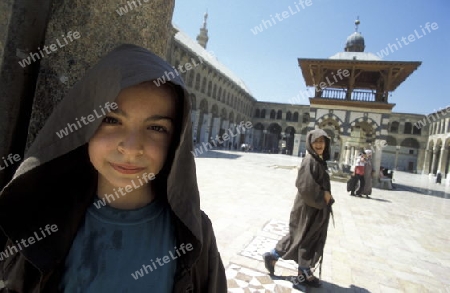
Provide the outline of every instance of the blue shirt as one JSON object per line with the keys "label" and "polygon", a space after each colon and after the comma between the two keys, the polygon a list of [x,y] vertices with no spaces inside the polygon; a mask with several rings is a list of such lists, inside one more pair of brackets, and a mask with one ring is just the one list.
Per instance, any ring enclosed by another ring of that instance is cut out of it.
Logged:
{"label": "blue shirt", "polygon": [[134,210],[119,210],[106,205],[98,209],[93,204],[86,212],[85,221],[79,229],[65,262],[65,270],[59,287],[63,292],[80,293],[150,292],[172,292],[176,267],[176,239],[171,219],[170,208],[166,203],[157,200],[144,207]]}

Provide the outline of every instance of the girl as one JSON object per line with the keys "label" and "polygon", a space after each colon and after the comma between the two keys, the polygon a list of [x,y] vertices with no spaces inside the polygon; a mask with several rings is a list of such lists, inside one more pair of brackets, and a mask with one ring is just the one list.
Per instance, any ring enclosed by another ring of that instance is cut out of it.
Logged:
{"label": "girl", "polygon": [[319,261],[321,265],[331,210],[334,200],[331,195],[330,180],[327,170],[327,166],[326,162],[330,157],[330,140],[325,131],[317,129],[307,133],[307,149],[308,153],[302,161],[297,177],[296,184],[298,191],[290,216],[289,227],[289,233],[281,239],[273,250],[264,254],[263,257],[266,267],[272,276],[274,273],[274,267],[276,262],[280,257],[286,260],[293,260],[297,262],[298,266],[298,278],[299,282],[309,286],[320,287],[319,279],[313,275],[311,268],[314,268]]}

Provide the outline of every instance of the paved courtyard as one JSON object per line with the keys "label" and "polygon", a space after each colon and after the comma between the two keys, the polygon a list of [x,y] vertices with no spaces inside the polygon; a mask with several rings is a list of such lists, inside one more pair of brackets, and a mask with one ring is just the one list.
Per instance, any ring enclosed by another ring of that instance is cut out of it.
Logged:
{"label": "paved courtyard", "polygon": [[[334,208],[335,227],[330,223],[322,270],[322,289],[307,289],[312,292],[450,292],[450,186],[435,184],[432,178],[425,176],[399,172],[394,174],[396,190],[373,189],[372,199],[352,197],[347,193],[345,183],[332,181],[332,193],[336,201]],[[290,210],[296,194],[295,181],[301,159],[284,155],[276,155],[227,151],[210,151],[196,159],[198,178],[202,208],[212,220],[219,248],[227,273],[229,292],[303,292],[292,288],[292,283],[281,278],[272,279],[265,270],[261,254],[271,249],[287,230]],[[296,267],[294,262],[278,261],[275,274],[284,277],[296,275]]]}

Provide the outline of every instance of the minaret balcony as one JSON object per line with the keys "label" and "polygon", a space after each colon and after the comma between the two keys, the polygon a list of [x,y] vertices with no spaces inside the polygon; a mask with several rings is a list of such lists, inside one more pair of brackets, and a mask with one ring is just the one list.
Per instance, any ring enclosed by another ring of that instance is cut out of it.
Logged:
{"label": "minaret balcony", "polygon": [[349,101],[371,102],[382,102],[380,101],[376,101],[376,94],[372,92],[364,91],[356,91],[354,90],[351,94],[350,99],[348,99],[347,95],[347,91],[343,90],[328,89],[324,89],[320,97],[324,99],[351,100]]}

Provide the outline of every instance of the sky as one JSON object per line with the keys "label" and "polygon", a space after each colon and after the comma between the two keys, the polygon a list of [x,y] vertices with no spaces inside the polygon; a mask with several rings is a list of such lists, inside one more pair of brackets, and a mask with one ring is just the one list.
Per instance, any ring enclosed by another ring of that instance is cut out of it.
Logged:
{"label": "sky", "polygon": [[[228,68],[245,83],[256,100],[283,103],[290,103],[299,93],[307,90],[298,62],[297,58],[317,58],[326,59],[344,50],[347,37],[355,31],[355,21],[358,16],[360,21],[359,30],[365,40],[365,51],[377,55],[390,44],[392,48],[381,59],[387,61],[421,61],[422,63],[392,94],[388,102],[397,104],[392,111],[399,113],[414,113],[426,115],[450,106],[450,97],[445,89],[450,82],[450,0],[379,0],[375,1],[359,0],[274,0],[262,0],[256,1],[234,0],[221,1],[215,0],[176,0],[172,23],[195,40],[203,23],[203,15],[208,11],[208,20],[207,25],[209,37],[207,50],[212,51],[219,61]],[[413,41],[407,41],[410,34],[416,35]],[[435,23],[428,31],[424,26]],[[310,104],[305,98],[300,104]],[[402,47],[397,44],[397,39],[401,42]],[[254,30],[258,26],[260,31]],[[391,45],[396,44],[396,49]]]}

